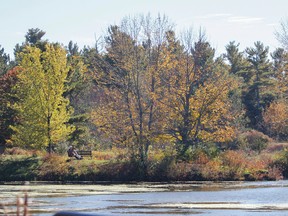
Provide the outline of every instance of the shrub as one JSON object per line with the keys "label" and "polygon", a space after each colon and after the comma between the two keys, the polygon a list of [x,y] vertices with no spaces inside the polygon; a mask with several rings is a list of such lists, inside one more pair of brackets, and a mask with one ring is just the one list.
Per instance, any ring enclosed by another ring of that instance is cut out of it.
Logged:
{"label": "shrub", "polygon": [[180,181],[199,180],[201,177],[201,175],[198,168],[199,166],[192,163],[185,162],[181,161],[175,162],[177,161],[173,161],[167,169],[167,179],[169,180],[176,181]]}
{"label": "shrub", "polygon": [[32,156],[33,153],[31,151],[25,150],[21,148],[15,147],[11,148],[9,148],[5,149],[5,150],[4,154],[11,155],[21,155],[28,156]]}
{"label": "shrub", "polygon": [[28,150],[17,147],[12,147],[14,148],[6,148],[4,152],[5,155],[11,155],[28,156],[42,156],[46,153],[45,152],[38,150]]}
{"label": "shrub", "polygon": [[251,150],[256,151],[260,153],[263,150],[268,146],[268,143],[272,141],[269,137],[261,132],[254,130],[250,130],[239,135],[237,139],[237,142],[239,149],[246,150]]}
{"label": "shrub", "polygon": [[222,162],[219,160],[218,160],[215,159],[210,161],[201,167],[201,173],[202,177],[206,180],[220,180],[224,178],[222,170],[223,166],[222,167]]}
{"label": "shrub", "polygon": [[283,151],[284,149],[288,147],[288,145],[285,143],[270,143],[267,148],[267,150],[266,148],[267,152],[271,152],[270,153]]}
{"label": "shrub", "polygon": [[275,167],[279,168],[282,172],[284,177],[287,178],[288,176],[288,150],[286,149],[282,151],[279,156],[274,162]]}
{"label": "shrub", "polygon": [[244,175],[245,169],[247,165],[246,163],[247,161],[247,156],[244,152],[240,151],[234,151],[228,150],[230,151],[223,152],[220,156],[220,160],[222,160],[223,167],[222,174],[224,179],[227,180],[242,180],[242,179]]}
{"label": "shrub", "polygon": [[69,172],[69,167],[67,162],[67,158],[54,154],[47,154],[42,160],[43,162],[39,170],[39,178],[46,181],[53,180],[51,181],[63,180],[63,177],[68,176]]}
{"label": "shrub", "polygon": [[124,154],[122,154],[123,150],[117,148],[117,149],[106,150],[100,151],[93,151],[93,157],[97,159],[97,160],[110,161],[116,159],[124,158],[124,156],[119,156]]}
{"label": "shrub", "polygon": [[185,161],[193,161],[197,163],[200,161],[202,161],[199,163],[206,163],[210,159],[217,157],[219,153],[219,150],[215,144],[207,143],[205,144],[204,144],[197,146],[190,147],[190,148],[179,158]]}
{"label": "shrub", "polygon": [[150,179],[148,180],[153,181],[166,181],[167,179],[168,174],[169,176],[168,169],[172,166],[174,166],[175,162],[174,158],[170,157],[165,157],[161,159],[160,161],[158,157],[155,158],[154,157],[152,161],[150,158],[148,166],[148,175]]}

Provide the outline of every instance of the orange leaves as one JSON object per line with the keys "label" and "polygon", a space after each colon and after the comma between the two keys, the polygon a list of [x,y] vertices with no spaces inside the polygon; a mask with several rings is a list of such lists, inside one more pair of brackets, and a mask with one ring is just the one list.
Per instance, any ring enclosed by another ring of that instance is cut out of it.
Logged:
{"label": "orange leaves", "polygon": [[[234,130],[227,120],[229,115],[230,105],[228,97],[229,91],[234,87],[232,79],[228,77],[228,73],[223,65],[214,59],[214,51],[203,35],[199,35],[199,40],[195,42],[191,40],[182,43],[176,37],[173,31],[166,29],[152,29],[147,38],[139,33],[145,22],[135,23],[128,18],[121,27],[113,26],[109,29],[109,35],[107,39],[107,54],[101,59],[107,65],[99,71],[98,76],[102,90],[105,99],[101,99],[94,112],[94,121],[99,130],[111,138],[114,142],[118,140],[123,143],[131,143],[143,153],[143,149],[146,149],[146,155],[150,145],[161,143],[177,144],[189,146],[207,142],[224,142],[232,138]],[[186,37],[192,39],[192,33]],[[156,38],[160,41],[150,41]],[[162,31],[163,35],[156,35]],[[131,21],[133,25],[127,26]],[[138,41],[140,37],[142,41]]]}
{"label": "orange leaves", "polygon": [[[210,76],[205,78],[205,72],[198,68],[196,69],[192,58],[187,57],[185,62],[185,58],[181,58],[177,63],[175,68],[167,69],[167,73],[163,75],[161,78],[168,81],[162,85],[162,92],[165,96],[161,98],[160,103],[161,109],[169,113],[165,116],[165,120],[171,124],[166,124],[167,128],[167,131],[173,131],[174,137],[178,137],[179,142],[186,142],[189,140],[200,140],[204,142],[224,142],[233,138],[234,128],[232,128],[227,120],[229,115],[230,105],[228,94],[234,86],[233,81],[227,74],[218,68],[216,63]],[[186,141],[180,136],[186,136]],[[212,66],[208,68],[213,68]]]}
{"label": "orange leaves", "polygon": [[273,102],[267,109],[264,113],[263,116],[264,121],[264,125],[267,129],[270,134],[282,137],[288,134],[288,120],[287,122],[288,116],[288,105],[287,101],[283,100],[284,101]]}

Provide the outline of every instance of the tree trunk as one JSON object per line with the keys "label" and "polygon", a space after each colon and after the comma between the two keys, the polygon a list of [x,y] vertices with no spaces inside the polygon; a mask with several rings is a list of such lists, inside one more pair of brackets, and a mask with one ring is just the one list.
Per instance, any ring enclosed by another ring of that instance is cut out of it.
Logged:
{"label": "tree trunk", "polygon": [[52,152],[52,146],[51,131],[51,116],[48,116],[47,119],[47,130],[48,144],[48,151],[50,155]]}

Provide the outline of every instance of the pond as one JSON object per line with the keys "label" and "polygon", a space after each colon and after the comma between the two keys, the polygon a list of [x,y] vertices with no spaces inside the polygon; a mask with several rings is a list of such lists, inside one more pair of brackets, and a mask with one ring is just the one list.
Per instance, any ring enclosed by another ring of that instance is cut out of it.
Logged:
{"label": "pond", "polygon": [[[59,184],[31,183],[27,185],[11,184],[6,184],[0,185],[0,203],[4,204],[6,214],[15,212],[14,204],[17,196],[23,197],[23,193],[27,193],[29,198],[29,210],[32,215],[50,216],[59,211],[68,211],[85,212],[86,214],[122,215],[142,215],[147,215],[151,216],[160,215],[174,215],[227,216],[238,216],[243,215],[250,216],[281,216],[288,215],[288,181],[276,181],[272,182],[202,182],[166,183],[109,184],[102,183],[94,184],[87,182],[83,182],[80,184]],[[3,213],[4,209],[0,209]]]}

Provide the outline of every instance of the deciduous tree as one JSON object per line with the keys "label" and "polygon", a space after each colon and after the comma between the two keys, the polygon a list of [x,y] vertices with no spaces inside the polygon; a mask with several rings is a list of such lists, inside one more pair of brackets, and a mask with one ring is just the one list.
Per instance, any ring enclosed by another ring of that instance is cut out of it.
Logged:
{"label": "deciduous tree", "polygon": [[158,116],[159,111],[156,107],[155,95],[156,89],[160,87],[156,82],[159,77],[160,65],[166,61],[165,56],[160,55],[163,40],[165,40],[165,33],[171,29],[166,17],[158,17],[154,20],[149,17],[138,17],[129,17],[123,20],[120,26],[111,26],[109,29],[109,34],[106,38],[107,48],[107,55],[98,61],[101,69],[96,75],[96,80],[97,84],[102,86],[102,94],[105,95],[101,100],[97,109],[95,109],[95,122],[98,127],[103,129],[102,131],[112,137],[114,142],[124,143],[131,151],[133,157],[140,161],[141,168],[145,171],[147,164],[148,152],[153,140],[159,133],[160,122]]}
{"label": "deciduous tree", "polygon": [[199,37],[197,41],[193,41],[193,34],[189,32],[185,34],[182,45],[178,44],[176,38],[168,40],[168,49],[170,53],[166,55],[171,57],[171,61],[162,76],[162,81],[163,89],[162,96],[159,101],[166,115],[166,132],[174,138],[178,147],[179,154],[183,156],[190,147],[202,145],[208,142],[224,142],[232,138],[234,132],[228,121],[229,115],[230,103],[228,97],[228,92],[233,88],[233,83],[224,67],[220,63],[214,61],[214,49],[211,48],[209,43],[205,39],[205,35],[200,32]]}
{"label": "deciduous tree", "polygon": [[68,71],[65,50],[58,45],[50,44],[45,44],[45,50],[43,51],[36,47],[26,46],[23,51],[24,52],[19,53],[20,60],[19,65],[22,71],[18,75],[18,81],[15,87],[16,95],[18,100],[12,107],[18,112],[19,124],[11,127],[15,133],[12,137],[12,142],[16,145],[29,148],[39,149],[48,147],[50,153],[52,150],[52,146],[60,141],[65,140],[72,131],[72,127],[67,124],[72,111],[69,107],[69,100],[64,98],[63,94],[65,91],[64,85],[66,81]]}
{"label": "deciduous tree", "polygon": [[6,141],[10,139],[13,131],[12,131],[10,127],[11,125],[13,126],[17,123],[16,112],[12,107],[12,105],[16,102],[16,98],[13,95],[13,88],[14,86],[17,82],[17,74],[21,71],[19,67],[14,67],[13,69],[9,70],[6,74],[1,77],[0,78],[0,132],[1,130],[0,137],[0,145],[5,145]]}
{"label": "deciduous tree", "polygon": [[281,100],[276,102],[276,101],[270,104],[270,105],[266,110],[263,115],[264,125],[267,133],[271,136],[281,140],[286,140],[288,137],[288,105],[287,100]]}
{"label": "deciduous tree", "polygon": [[275,33],[277,39],[281,44],[283,48],[287,51],[288,51],[288,19],[284,20],[282,20],[280,24],[280,27]]}

